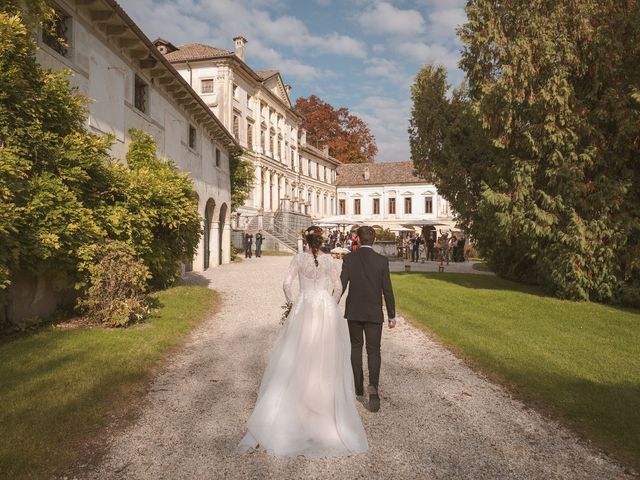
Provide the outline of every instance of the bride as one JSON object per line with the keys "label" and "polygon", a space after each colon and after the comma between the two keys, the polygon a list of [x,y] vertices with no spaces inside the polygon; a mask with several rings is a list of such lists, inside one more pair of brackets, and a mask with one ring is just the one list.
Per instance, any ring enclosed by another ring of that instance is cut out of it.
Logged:
{"label": "bride", "polygon": [[[254,410],[248,422],[246,435],[239,444],[242,452],[260,447],[277,456],[292,456],[303,455],[308,457],[341,456],[368,451],[366,435],[356,408],[354,382],[350,359],[351,350],[347,323],[338,306],[342,291],[339,270],[332,257],[319,251],[322,244],[322,228],[311,226],[305,233],[309,252],[297,254],[292,260],[284,284],[286,300],[293,303],[291,311],[275,342],[269,363],[264,374]],[[299,280],[300,292],[296,299],[292,299],[292,285],[297,276]]]}

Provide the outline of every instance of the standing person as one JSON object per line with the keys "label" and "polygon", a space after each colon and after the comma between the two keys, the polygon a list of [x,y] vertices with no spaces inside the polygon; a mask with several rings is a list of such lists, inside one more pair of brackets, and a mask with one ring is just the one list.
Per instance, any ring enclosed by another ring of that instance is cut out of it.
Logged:
{"label": "standing person", "polygon": [[435,232],[431,232],[433,233],[430,233],[427,241],[427,258],[432,261],[434,260],[435,248]]}
{"label": "standing person", "polygon": [[349,286],[349,292],[347,296],[345,316],[347,318],[351,343],[351,362],[355,384],[355,394],[360,397],[364,397],[364,378],[362,360],[362,349],[365,341],[368,361],[369,379],[368,393],[369,393],[368,409],[376,413],[380,407],[380,400],[378,391],[381,360],[380,347],[383,323],[382,298],[384,296],[388,318],[388,326],[393,329],[396,325],[394,297],[390,277],[388,259],[374,251],[372,247],[375,240],[375,230],[368,226],[358,227],[357,237],[361,247],[356,251],[344,257],[341,275],[342,292]]}
{"label": "standing person", "polygon": [[458,262],[458,240],[454,233],[450,241],[450,242],[452,254],[452,258],[454,262]]}
{"label": "standing person", "polygon": [[[351,349],[348,336],[348,328],[338,305],[343,290],[337,262],[329,255],[322,253],[322,229],[313,225],[306,232],[305,237],[310,251],[297,254],[292,260],[283,285],[286,301],[292,304],[292,308],[275,342],[268,365],[263,376],[254,410],[247,424],[247,433],[239,444],[240,451],[251,451],[259,446],[276,456],[291,457],[302,455],[309,457],[348,455],[365,452],[368,448],[366,434],[356,408],[353,376],[350,364]],[[297,279],[299,284],[299,294],[294,300],[292,286]]]}
{"label": "standing person", "polygon": [[253,236],[250,231],[247,231],[244,238],[245,242],[245,258],[251,258],[252,256],[252,250]]}
{"label": "standing person", "polygon": [[414,237],[412,239],[412,262],[418,262],[419,258],[419,253],[420,245],[422,244],[422,240],[420,235],[415,235],[414,233]]}
{"label": "standing person", "polygon": [[256,257],[261,257],[262,251],[261,249],[262,247],[263,240],[264,238],[261,230],[259,230],[255,237],[255,251]]}

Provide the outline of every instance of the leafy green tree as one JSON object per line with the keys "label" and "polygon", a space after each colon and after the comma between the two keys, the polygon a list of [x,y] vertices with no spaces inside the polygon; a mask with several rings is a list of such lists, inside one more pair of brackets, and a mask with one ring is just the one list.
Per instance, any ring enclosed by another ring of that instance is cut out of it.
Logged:
{"label": "leafy green tree", "polygon": [[157,157],[155,141],[151,135],[141,130],[131,129],[129,133],[131,140],[126,157],[127,165],[118,166],[118,194],[113,204],[104,209],[105,229],[109,238],[126,241],[144,261],[151,274],[151,284],[156,287],[164,287],[173,283],[180,276],[180,262],[185,262],[192,258],[196,251],[202,232],[202,220],[198,213],[198,200],[191,180],[188,174],[179,172],[174,163]]}
{"label": "leafy green tree", "polygon": [[86,286],[87,265],[93,258],[91,252],[108,239],[119,240],[127,244],[152,272],[152,286],[166,286],[179,277],[179,263],[193,256],[201,235],[201,220],[198,214],[196,197],[191,180],[170,162],[157,159],[154,140],[144,132],[130,131],[131,142],[126,164],[114,162],[109,154],[113,137],[90,134],[85,127],[88,100],[69,85],[68,72],[51,72],[40,67],[35,60],[35,44],[32,32],[37,23],[46,24],[54,13],[45,2],[29,2],[30,11],[22,11],[22,2],[5,1],[0,6],[0,294],[4,294],[16,272],[28,272],[35,276],[62,277],[71,285]]}
{"label": "leafy green tree", "polygon": [[111,189],[111,169],[108,152],[111,140],[90,134],[84,130],[86,99],[70,89],[66,72],[51,72],[43,70],[35,61],[35,45],[31,32],[35,21],[45,21],[54,13],[35,1],[29,17],[13,2],[5,2],[0,13],[0,173],[0,289],[6,288],[11,280],[12,271],[29,271],[36,275],[48,272],[73,276],[79,259],[78,254],[86,244],[95,242],[104,236],[104,232],[92,214],[92,207],[103,201],[103,194]]}
{"label": "leafy green tree", "polygon": [[560,297],[604,301],[619,299],[640,303],[640,172],[637,161],[639,157],[640,105],[639,98],[640,8],[637,1],[591,0],[534,3],[473,0],[467,3],[468,22],[459,33],[465,45],[461,65],[467,74],[468,90],[455,91],[448,99],[446,81],[432,69],[423,70],[414,83],[414,110],[411,133],[413,159],[418,170],[435,173],[442,189],[478,240],[480,248],[500,274],[537,281]]}
{"label": "leafy green tree", "polygon": [[231,188],[231,211],[235,212],[238,208],[242,206],[248,197],[255,183],[255,176],[253,167],[251,162],[242,158],[238,152],[230,154],[229,164],[230,166]]}

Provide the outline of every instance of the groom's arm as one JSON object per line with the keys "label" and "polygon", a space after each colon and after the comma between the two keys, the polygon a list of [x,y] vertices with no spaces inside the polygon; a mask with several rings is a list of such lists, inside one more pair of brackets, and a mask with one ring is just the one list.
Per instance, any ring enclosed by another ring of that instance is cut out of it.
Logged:
{"label": "groom's arm", "polygon": [[385,261],[382,286],[384,298],[388,316],[389,319],[394,319],[396,315],[395,308],[395,303],[393,291],[390,276],[389,263],[388,259],[384,259]]}
{"label": "groom's arm", "polygon": [[349,274],[347,266],[347,262],[346,258],[347,257],[343,258],[341,274],[340,273],[340,278],[342,285],[342,296],[346,290],[349,280]]}

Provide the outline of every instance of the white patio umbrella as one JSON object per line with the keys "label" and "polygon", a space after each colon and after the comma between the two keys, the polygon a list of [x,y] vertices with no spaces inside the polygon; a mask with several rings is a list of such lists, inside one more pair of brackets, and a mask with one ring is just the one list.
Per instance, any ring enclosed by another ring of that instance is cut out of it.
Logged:
{"label": "white patio umbrella", "polygon": [[390,231],[403,232],[415,232],[415,228],[399,227],[389,228]]}
{"label": "white patio umbrella", "polygon": [[347,225],[358,225],[363,223],[363,222],[352,217],[348,216],[331,216],[329,217],[321,218],[316,221],[319,223],[324,224]]}
{"label": "white patio umbrella", "polygon": [[336,247],[331,250],[331,253],[346,254],[350,253],[350,250],[346,248],[342,247]]}
{"label": "white patio umbrella", "polygon": [[422,219],[418,219],[420,220],[413,220],[407,221],[402,225],[409,226],[447,226],[448,224],[432,220]]}

